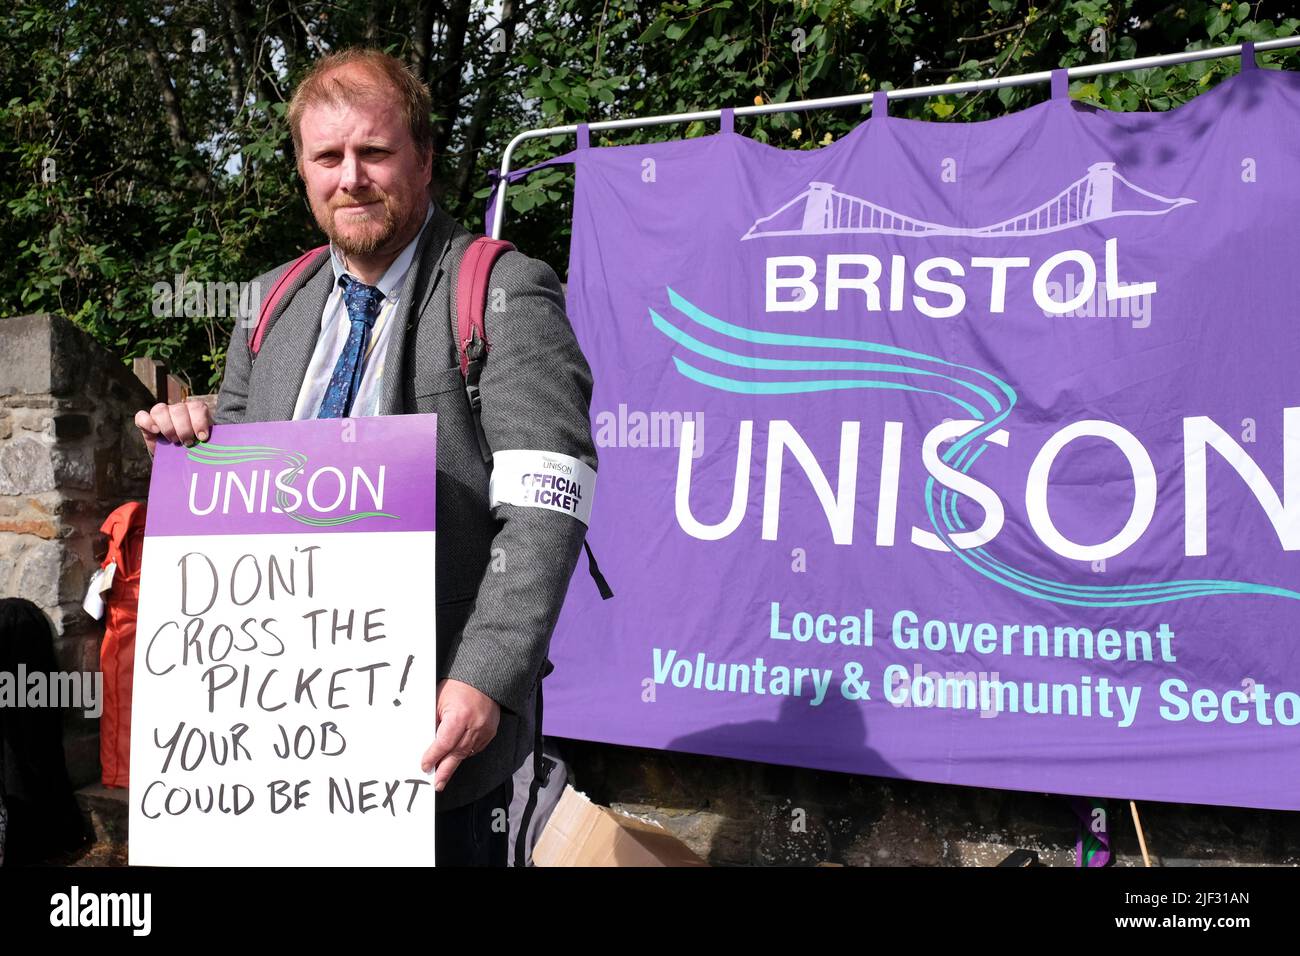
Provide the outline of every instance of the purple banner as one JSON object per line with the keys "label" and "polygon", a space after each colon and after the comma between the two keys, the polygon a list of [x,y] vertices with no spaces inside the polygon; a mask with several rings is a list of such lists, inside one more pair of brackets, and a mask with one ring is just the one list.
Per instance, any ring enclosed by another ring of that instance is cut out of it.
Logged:
{"label": "purple banner", "polygon": [[146,535],[266,534],[313,532],[427,531],[435,529],[435,462],[436,414],[213,426],[209,441],[190,448],[159,443],[153,470]]}
{"label": "purple banner", "polygon": [[1300,290],[1300,76],[1252,68],[1169,113],[1113,114],[1061,98],[988,122],[942,124],[873,116],[840,141],[809,151],[778,150],[737,134],[578,151],[568,307],[596,380],[592,414],[600,467],[589,538],[617,595],[606,602],[576,574],[553,643],[545,725],[549,734],[868,774],[1068,794],[1300,809],[1300,328],[1294,309]]}

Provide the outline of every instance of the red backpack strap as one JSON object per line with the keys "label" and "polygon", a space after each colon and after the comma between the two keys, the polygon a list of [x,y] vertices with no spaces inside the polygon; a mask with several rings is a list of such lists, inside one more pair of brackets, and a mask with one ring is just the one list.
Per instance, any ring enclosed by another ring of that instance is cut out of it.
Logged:
{"label": "red backpack strap", "polygon": [[[456,330],[458,356],[482,457],[490,471],[493,457],[481,424],[481,400],[478,383],[488,346],[484,322],[490,274],[495,261],[505,252],[514,248],[511,243],[482,236],[473,240],[462,257],[457,277]],[[603,599],[613,598],[613,592],[600,570],[590,546],[584,537],[584,546],[589,560],[589,571]],[[540,760],[541,696],[540,683],[538,687],[535,752],[539,759],[535,766],[535,782],[545,778]],[[528,807],[535,805],[536,795],[535,789],[530,795]],[[520,828],[522,836],[527,830],[527,822]]]}
{"label": "red backpack strap", "polygon": [[481,401],[479,379],[489,346],[484,325],[489,282],[493,265],[503,253],[514,248],[511,243],[481,235],[471,242],[461,259],[457,275],[456,304],[456,344],[459,363],[482,457],[490,470],[492,462],[492,453],[481,425]]}
{"label": "red backpack strap", "polygon": [[309,250],[296,259],[274,284],[267,298],[262,302],[257,322],[249,337],[248,345],[251,356],[256,357],[260,350],[269,325],[270,319],[279,303],[293,283],[315,260],[318,254],[329,249],[328,243]]}
{"label": "red backpack strap", "polygon": [[484,319],[491,271],[497,259],[505,252],[514,248],[509,241],[492,239],[486,236],[479,236],[467,247],[460,264],[457,280],[457,349],[462,376],[468,377],[470,361],[475,357],[471,353],[475,337],[482,343],[482,352],[486,353],[488,346]]}

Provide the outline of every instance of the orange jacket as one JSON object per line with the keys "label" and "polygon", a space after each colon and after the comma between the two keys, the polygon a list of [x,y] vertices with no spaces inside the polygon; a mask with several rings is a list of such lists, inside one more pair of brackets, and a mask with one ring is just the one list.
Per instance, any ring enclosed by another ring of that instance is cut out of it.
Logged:
{"label": "orange jacket", "polygon": [[139,588],[146,510],[144,503],[132,501],[119,507],[108,516],[100,530],[108,536],[108,551],[102,566],[113,563],[117,565],[112,587],[105,597],[107,610],[105,636],[101,650],[101,670],[104,676],[103,707],[100,723],[100,749],[103,784],[107,787],[129,787],[130,732],[134,658]]}

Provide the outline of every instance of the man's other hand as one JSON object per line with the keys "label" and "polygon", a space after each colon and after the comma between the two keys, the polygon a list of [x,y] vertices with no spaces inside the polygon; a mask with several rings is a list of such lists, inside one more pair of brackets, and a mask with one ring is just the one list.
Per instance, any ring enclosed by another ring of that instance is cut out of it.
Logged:
{"label": "man's other hand", "polygon": [[191,446],[197,441],[207,441],[212,424],[208,406],[201,400],[191,399],[185,402],[169,405],[160,402],[151,409],[137,412],[134,421],[141,433],[152,458],[159,437],[169,442]]}
{"label": "man's other hand", "polygon": [[467,683],[452,679],[445,679],[439,682],[436,705],[437,727],[435,739],[422,758],[421,767],[426,774],[436,767],[434,782],[435,792],[442,791],[462,761],[467,758],[483,751],[496,735],[500,718],[500,706],[491,698]]}

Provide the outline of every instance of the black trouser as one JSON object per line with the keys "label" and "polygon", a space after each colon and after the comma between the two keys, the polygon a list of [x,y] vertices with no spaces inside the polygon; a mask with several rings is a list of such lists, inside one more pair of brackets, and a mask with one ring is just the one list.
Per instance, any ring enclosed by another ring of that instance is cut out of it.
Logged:
{"label": "black trouser", "polygon": [[508,813],[513,793],[512,780],[508,776],[500,786],[474,802],[456,809],[435,813],[436,862],[438,866],[477,866],[506,867],[509,855]]}

